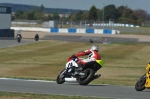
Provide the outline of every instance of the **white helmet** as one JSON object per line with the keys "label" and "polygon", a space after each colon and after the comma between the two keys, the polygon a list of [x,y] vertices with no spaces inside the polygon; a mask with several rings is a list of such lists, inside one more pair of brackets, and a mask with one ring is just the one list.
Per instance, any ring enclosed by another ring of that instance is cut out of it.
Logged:
{"label": "white helmet", "polygon": [[98,52],[99,51],[99,47],[97,45],[93,45],[91,48],[91,50],[94,50]]}

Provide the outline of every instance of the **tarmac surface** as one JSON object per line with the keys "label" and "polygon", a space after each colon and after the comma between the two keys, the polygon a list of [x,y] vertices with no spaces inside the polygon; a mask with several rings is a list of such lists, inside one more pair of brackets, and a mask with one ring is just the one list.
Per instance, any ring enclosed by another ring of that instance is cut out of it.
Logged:
{"label": "tarmac surface", "polygon": [[16,39],[10,39],[12,40],[8,39],[4,39],[6,40],[0,40],[0,48],[3,48],[10,47],[23,45],[31,43],[34,43],[35,41],[31,39],[26,40],[24,39],[20,41],[22,42],[18,43]]}
{"label": "tarmac surface", "polygon": [[146,89],[144,91],[138,92],[135,90],[133,86],[122,86],[104,85],[96,85],[90,84],[86,86],[82,86],[76,83],[71,83],[57,84],[56,82],[48,81],[43,81],[29,80],[13,79],[9,79],[1,78],[0,81],[0,86],[1,84],[0,91],[11,92],[31,93],[42,94],[47,94],[52,95],[50,94],[56,95],[60,95],[77,96],[95,97],[107,98],[122,99],[149,99],[149,96],[150,90]]}

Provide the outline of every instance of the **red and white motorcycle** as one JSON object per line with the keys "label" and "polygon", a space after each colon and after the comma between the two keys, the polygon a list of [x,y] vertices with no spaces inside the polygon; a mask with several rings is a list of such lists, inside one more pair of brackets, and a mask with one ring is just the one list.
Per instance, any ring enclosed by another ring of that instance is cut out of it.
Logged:
{"label": "red and white motorcycle", "polygon": [[100,75],[98,76],[94,74],[104,65],[102,64],[104,64],[102,60],[99,60],[88,62],[85,64],[80,72],[78,70],[78,65],[74,60],[70,60],[70,61],[66,63],[66,68],[60,72],[60,73],[57,77],[56,82],[59,84],[63,84],[65,82],[77,82],[81,85],[87,85],[92,81],[95,79],[97,79]]}

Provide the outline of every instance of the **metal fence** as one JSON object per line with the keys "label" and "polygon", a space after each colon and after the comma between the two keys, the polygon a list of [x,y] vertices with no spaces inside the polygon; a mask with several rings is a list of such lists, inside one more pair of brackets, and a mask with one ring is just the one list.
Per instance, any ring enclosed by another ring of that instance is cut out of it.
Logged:
{"label": "metal fence", "polygon": [[[100,29],[113,29],[114,27],[114,23],[112,22],[102,23],[104,22],[98,21],[88,21],[84,20],[80,21],[65,21],[59,20],[58,23],[58,28],[85,28]],[[34,20],[14,20],[16,21],[12,21],[12,27],[37,27],[46,28],[50,28],[49,25],[49,21],[45,22],[46,21]]]}
{"label": "metal fence", "polygon": [[42,22],[38,20],[16,20],[11,22],[12,27],[42,27]]}
{"label": "metal fence", "polygon": [[150,27],[150,22],[146,22],[141,24],[143,25],[141,26],[146,27]]}

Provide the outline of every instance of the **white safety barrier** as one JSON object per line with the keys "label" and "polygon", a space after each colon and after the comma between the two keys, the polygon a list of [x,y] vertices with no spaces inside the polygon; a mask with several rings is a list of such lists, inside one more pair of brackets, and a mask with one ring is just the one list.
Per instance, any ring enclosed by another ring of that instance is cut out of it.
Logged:
{"label": "white safety barrier", "polygon": [[85,33],[85,30],[87,29],[77,29],[77,33]]}
{"label": "white safety barrier", "polygon": [[95,29],[95,33],[102,34],[103,34],[103,29]]}
{"label": "white safety barrier", "polygon": [[64,28],[60,28],[59,31],[61,33],[68,33],[68,29]]}
{"label": "white safety barrier", "polygon": [[74,28],[76,29],[72,28],[74,29],[60,28],[48,28],[50,29],[46,28],[40,28],[26,27],[12,27],[10,28],[15,30],[30,31],[37,31],[41,32],[56,33],[80,33],[95,34],[120,34],[120,31],[116,30],[106,30],[104,29],[105,30],[101,29],[83,29],[77,28],[79,29]]}
{"label": "white safety barrier", "polygon": [[10,28],[16,30],[29,31],[35,31],[46,32],[50,32],[50,29],[42,28],[38,28],[26,27],[12,27]]}

